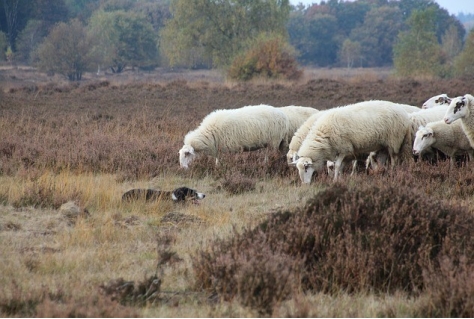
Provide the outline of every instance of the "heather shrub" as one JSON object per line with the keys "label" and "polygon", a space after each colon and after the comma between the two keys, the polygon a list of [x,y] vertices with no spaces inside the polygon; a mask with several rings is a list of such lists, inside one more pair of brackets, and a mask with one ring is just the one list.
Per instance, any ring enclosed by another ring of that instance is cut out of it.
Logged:
{"label": "heather shrub", "polygon": [[244,176],[238,172],[234,172],[234,173],[224,179],[221,184],[224,190],[231,194],[241,194],[245,192],[255,190],[256,186],[256,182],[252,179]]}
{"label": "heather shrub", "polygon": [[[26,186],[24,192],[17,198],[11,200],[11,205],[15,207],[25,207],[30,206],[42,208],[51,208],[58,209],[62,204],[66,202],[72,198],[78,198],[79,194],[76,192],[73,194],[64,194],[59,191],[59,186],[53,185],[45,185],[39,182],[34,182]],[[0,200],[2,197],[0,195]]]}
{"label": "heather shrub", "polygon": [[228,70],[228,77],[232,79],[246,81],[256,77],[271,78],[280,78],[292,80],[296,80],[300,78],[303,73],[298,67],[297,62],[294,56],[293,51],[283,37],[276,35],[261,35],[249,49],[236,57],[232,63]]}
{"label": "heather shrub", "polygon": [[463,256],[462,256],[458,262],[454,262],[448,258],[442,258],[439,269],[431,269],[424,272],[424,277],[426,284],[426,290],[429,297],[429,301],[421,311],[421,316],[428,317],[464,317],[474,317],[474,265]]}
{"label": "heather shrub", "polygon": [[298,281],[298,276],[302,264],[300,260],[294,260],[290,256],[272,251],[265,245],[261,239],[256,239],[262,234],[254,233],[245,238],[242,234],[237,236],[228,241],[219,241],[206,252],[202,252],[195,258],[194,269],[196,277],[196,288],[208,290],[223,300],[230,301],[236,298],[244,305],[256,309],[262,313],[270,314],[275,304],[291,296],[294,286]]}
{"label": "heather shrub", "polygon": [[[424,288],[422,270],[437,262],[437,257],[445,253],[454,258],[470,245],[466,236],[469,232],[459,227],[460,223],[474,230],[474,220],[464,208],[450,206],[412,190],[390,186],[360,186],[352,190],[342,186],[333,186],[309,202],[303,210],[289,223],[295,223],[296,233],[287,236],[298,245],[289,250],[290,254],[304,256],[308,271],[303,281],[307,289],[329,291],[341,289],[348,291],[358,291],[366,289],[381,291],[403,290],[409,292],[416,292]],[[300,236],[311,231],[312,235]],[[472,249],[466,253],[474,253]]]}
{"label": "heather shrub", "polygon": [[104,284],[99,287],[102,294],[109,297],[113,301],[118,302],[123,305],[140,305],[142,306],[159,300],[159,293],[161,285],[161,280],[155,275],[153,275],[136,284],[134,281],[126,281],[122,278],[116,279]]}
{"label": "heather shrub", "polygon": [[[450,206],[420,193],[391,186],[389,182],[386,186],[359,186],[355,188],[335,184],[308,201],[305,206],[293,212],[281,212],[273,215],[257,228],[234,234],[233,238],[212,243],[208,251],[200,252],[193,260],[198,285],[228,300],[237,297],[246,305],[269,311],[255,300],[255,290],[250,279],[244,277],[246,267],[251,263],[254,270],[254,275],[263,278],[272,278],[272,270],[264,266],[266,261],[277,258],[281,274],[288,270],[292,277],[280,277],[277,287],[273,281],[261,280],[268,285],[258,290],[285,291],[285,295],[275,295],[272,303],[292,295],[295,287],[304,291],[335,293],[342,290],[348,292],[367,291],[392,292],[401,290],[410,293],[422,292],[426,287],[426,280],[422,274],[429,269],[439,269],[440,255],[457,264],[462,256],[472,263],[474,255],[471,234],[474,230],[474,219],[468,211],[462,207]],[[288,278],[291,284],[280,279]]]}
{"label": "heather shrub", "polygon": [[99,295],[92,295],[84,298],[76,297],[72,294],[61,289],[54,291],[45,286],[38,290],[26,290],[21,288],[14,280],[9,287],[10,293],[5,292],[7,289],[0,291],[0,316],[5,317],[25,317],[56,318],[78,318],[91,317],[95,318],[106,317],[138,317],[137,310],[123,306],[107,297]]}

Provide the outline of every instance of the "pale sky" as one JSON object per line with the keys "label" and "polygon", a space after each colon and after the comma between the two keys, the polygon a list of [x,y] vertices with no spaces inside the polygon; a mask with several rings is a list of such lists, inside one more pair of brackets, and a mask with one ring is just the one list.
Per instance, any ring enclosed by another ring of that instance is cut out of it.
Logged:
{"label": "pale sky", "polygon": [[[451,14],[457,15],[459,12],[470,13],[474,13],[474,0],[435,0],[441,7],[445,9]],[[291,5],[295,5],[301,2],[305,5],[307,5],[320,2],[320,0],[290,0]]]}

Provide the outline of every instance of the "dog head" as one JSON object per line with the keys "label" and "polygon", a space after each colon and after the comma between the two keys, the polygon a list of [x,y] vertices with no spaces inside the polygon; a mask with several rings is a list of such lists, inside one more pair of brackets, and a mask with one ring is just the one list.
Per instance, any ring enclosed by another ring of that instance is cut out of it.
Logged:
{"label": "dog head", "polygon": [[189,187],[182,187],[175,189],[172,193],[172,197],[173,201],[178,202],[184,202],[188,200],[192,200],[195,204],[196,203],[201,199],[205,198],[205,194],[197,192],[196,190],[188,188]]}

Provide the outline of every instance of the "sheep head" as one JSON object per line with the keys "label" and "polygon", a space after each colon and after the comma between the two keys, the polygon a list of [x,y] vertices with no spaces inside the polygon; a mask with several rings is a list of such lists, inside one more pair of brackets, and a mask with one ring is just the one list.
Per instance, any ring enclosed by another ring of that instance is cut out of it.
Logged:
{"label": "sheep head", "polygon": [[468,116],[469,112],[469,108],[468,107],[469,101],[472,101],[472,96],[468,95],[464,95],[466,96],[459,96],[453,99],[452,100],[445,114],[444,119],[445,123],[450,124],[456,120],[461,118],[464,117]]}
{"label": "sheep head", "polygon": [[420,126],[417,132],[416,133],[414,142],[413,147],[413,155],[417,156],[421,154],[422,151],[429,148],[435,141],[434,131],[431,128]]}
{"label": "sheep head", "polygon": [[445,105],[443,104],[449,105],[451,102],[451,98],[448,97],[447,94],[440,94],[429,99],[422,105],[422,109],[427,109],[435,107],[441,105]]}
{"label": "sheep head", "polygon": [[312,176],[315,170],[312,159],[308,157],[300,157],[296,162],[296,166],[298,170],[300,178],[303,184],[310,184]]}
{"label": "sheep head", "polygon": [[189,145],[185,145],[178,151],[180,165],[181,167],[187,169],[189,168],[189,164],[193,161],[196,155],[193,147]]}

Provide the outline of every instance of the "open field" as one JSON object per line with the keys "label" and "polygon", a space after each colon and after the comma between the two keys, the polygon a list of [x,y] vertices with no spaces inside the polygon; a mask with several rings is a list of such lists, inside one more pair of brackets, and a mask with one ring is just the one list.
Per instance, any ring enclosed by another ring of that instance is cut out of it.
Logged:
{"label": "open field", "polygon": [[[188,172],[179,168],[177,153],[187,132],[197,126],[205,115],[215,109],[234,108],[262,103],[276,106],[301,105],[324,109],[370,99],[380,99],[420,106],[427,98],[440,93],[456,96],[474,92],[474,80],[402,79],[393,77],[388,70],[308,70],[304,79],[297,83],[264,81],[240,84],[227,82],[219,73],[212,71],[141,73],[130,72],[120,75],[88,75],[78,84],[26,70],[3,67],[0,71],[0,270],[0,312],[2,316],[187,317],[307,316],[384,317],[474,315],[474,302],[469,300],[458,306],[466,311],[458,313],[441,307],[438,287],[426,279],[417,289],[378,289],[366,284],[360,289],[317,290],[298,287],[263,309],[243,294],[226,298],[205,286],[200,270],[200,251],[219,250],[213,243],[219,239],[225,240],[255,227],[279,211],[295,211],[304,207],[306,202],[334,184],[327,176],[316,177],[310,187],[302,187],[295,169],[287,167],[284,156],[272,153],[268,163],[263,162],[263,153],[257,152],[223,156],[220,167],[215,167],[211,158],[200,158]],[[474,210],[474,183],[473,162],[449,171],[449,162],[441,162],[434,166],[424,163],[408,163],[390,172],[344,176],[342,183],[352,190],[364,185],[380,189],[390,187],[427,202],[434,201],[454,214],[465,212],[471,217]],[[148,203],[121,203],[121,195],[130,188],[143,187],[171,190],[180,186],[188,186],[206,194],[200,205],[174,205],[162,202]],[[461,277],[453,273],[447,280],[460,296],[472,296],[474,280],[473,276]],[[150,288],[153,274],[161,281],[155,295],[131,292],[134,283]],[[81,209],[77,215],[60,207],[71,200]],[[473,237],[459,233],[457,239],[474,247]],[[465,248],[467,270],[473,270],[470,249]],[[124,298],[116,297],[127,282],[130,289]],[[458,288],[465,283],[468,289]]]}

